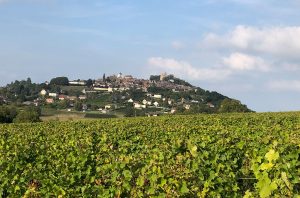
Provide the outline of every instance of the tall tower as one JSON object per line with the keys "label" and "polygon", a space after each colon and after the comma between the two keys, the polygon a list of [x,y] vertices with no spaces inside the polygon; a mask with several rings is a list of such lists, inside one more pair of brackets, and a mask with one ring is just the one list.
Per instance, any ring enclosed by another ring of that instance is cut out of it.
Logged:
{"label": "tall tower", "polygon": [[165,72],[163,73],[161,73],[160,77],[160,81],[162,81],[166,78],[164,77],[167,77],[167,73]]}
{"label": "tall tower", "polygon": [[106,77],[104,72],[103,77],[103,82],[106,82]]}

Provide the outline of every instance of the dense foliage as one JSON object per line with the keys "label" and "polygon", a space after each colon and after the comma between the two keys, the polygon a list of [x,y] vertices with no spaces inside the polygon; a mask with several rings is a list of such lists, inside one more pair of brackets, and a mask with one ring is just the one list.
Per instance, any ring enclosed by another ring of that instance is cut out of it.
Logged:
{"label": "dense foliage", "polygon": [[12,123],[15,118],[17,115],[17,109],[15,107],[1,106],[0,107],[0,123]]}
{"label": "dense foliage", "polygon": [[61,86],[65,85],[68,85],[69,83],[69,81],[67,77],[57,77],[52,79],[51,78],[50,84],[53,85],[63,85]]}
{"label": "dense foliage", "polygon": [[39,122],[40,120],[39,118],[41,114],[41,109],[38,107],[32,106],[28,106],[24,108],[20,109],[15,108],[17,107],[11,106],[4,105],[0,106],[0,123],[8,123],[17,122],[21,123],[30,122]]}
{"label": "dense foliage", "polygon": [[183,116],[151,118],[113,119],[97,121],[86,121],[74,122],[0,125],[0,197],[47,197],[220,197],[299,197],[300,191],[300,118],[299,113],[287,113],[275,114],[242,114]]}
{"label": "dense foliage", "polygon": [[219,112],[223,113],[238,112],[249,112],[252,111],[248,109],[246,105],[242,104],[241,103],[240,101],[232,99],[224,99],[221,103],[219,110]]}
{"label": "dense foliage", "polygon": [[39,108],[32,107],[28,107],[23,110],[19,112],[14,120],[15,123],[30,123],[39,122],[41,121],[39,117],[40,117],[41,113]]}
{"label": "dense foliage", "polygon": [[26,101],[30,101],[35,99],[38,97],[40,90],[46,86],[45,84],[40,84],[32,83],[31,79],[29,78],[26,79],[28,80],[23,80],[19,81],[17,79],[16,81],[9,84],[5,87],[0,89],[0,96],[4,96],[5,97],[10,101],[14,102],[18,102],[20,103]]}

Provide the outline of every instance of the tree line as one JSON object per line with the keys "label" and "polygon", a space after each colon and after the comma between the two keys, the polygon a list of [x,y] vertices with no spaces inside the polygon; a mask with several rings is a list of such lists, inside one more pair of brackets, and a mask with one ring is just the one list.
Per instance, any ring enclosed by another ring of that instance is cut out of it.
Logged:
{"label": "tree line", "polygon": [[3,105],[4,106],[0,106],[0,123],[29,123],[38,122],[42,121],[40,119],[41,112],[40,108],[32,106],[30,107],[26,107],[22,109],[17,109],[17,108],[13,106],[9,106]]}

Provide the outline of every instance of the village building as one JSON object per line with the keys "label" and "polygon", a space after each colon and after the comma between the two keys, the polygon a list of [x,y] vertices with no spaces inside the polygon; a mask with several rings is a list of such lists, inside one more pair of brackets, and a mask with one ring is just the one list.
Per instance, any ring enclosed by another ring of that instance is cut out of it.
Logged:
{"label": "village building", "polygon": [[154,97],[152,98],[158,99],[162,99],[162,95],[158,94],[156,94],[152,96]]}
{"label": "village building", "polygon": [[40,93],[42,96],[45,96],[47,93],[48,92],[44,89],[42,89]]}
{"label": "village building", "polygon": [[66,99],[67,97],[68,96],[62,94],[58,96],[58,99],[61,100],[61,101]]}
{"label": "village building", "polygon": [[52,98],[47,98],[46,101],[47,104],[50,104],[54,103],[54,99]]}
{"label": "village building", "polygon": [[189,110],[191,106],[191,105],[186,104],[185,106],[184,104],[184,108],[187,110]]}
{"label": "village building", "polygon": [[88,98],[84,95],[80,95],[78,98],[81,100],[86,100]]}
{"label": "village building", "polygon": [[207,103],[207,106],[211,107],[209,108],[214,108],[215,106],[215,105],[211,103]]}
{"label": "village building", "polygon": [[86,85],[86,81],[80,80],[78,81],[69,81],[69,85],[74,85],[85,86]]}
{"label": "village building", "polygon": [[70,101],[74,101],[77,100],[77,96],[68,96],[68,98]]}
{"label": "village building", "polygon": [[56,93],[49,93],[49,97],[53,97],[55,98],[59,95]]}
{"label": "village building", "polygon": [[130,98],[127,102],[129,103],[133,103],[134,102],[133,99]]}

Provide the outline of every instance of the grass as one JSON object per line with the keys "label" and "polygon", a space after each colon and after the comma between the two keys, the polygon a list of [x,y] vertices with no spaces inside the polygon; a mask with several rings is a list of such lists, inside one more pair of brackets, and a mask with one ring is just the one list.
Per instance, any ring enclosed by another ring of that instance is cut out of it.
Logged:
{"label": "grass", "polygon": [[81,120],[86,119],[85,116],[85,114],[73,113],[69,113],[67,114],[58,114],[50,116],[42,116],[40,117],[42,121],[46,121],[44,122],[51,121],[66,121]]}

